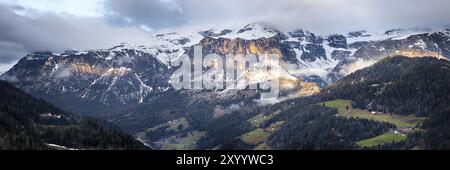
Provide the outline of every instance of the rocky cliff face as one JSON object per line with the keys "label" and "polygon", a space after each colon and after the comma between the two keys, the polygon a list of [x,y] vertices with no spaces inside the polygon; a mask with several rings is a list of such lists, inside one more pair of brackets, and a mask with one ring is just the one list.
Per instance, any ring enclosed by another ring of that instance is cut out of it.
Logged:
{"label": "rocky cliff face", "polygon": [[233,54],[241,54],[246,55],[251,54],[255,55],[262,54],[277,54],[281,56],[280,43],[280,38],[277,36],[269,38],[264,38],[253,40],[237,39],[233,39],[219,38],[217,39],[209,37],[204,38],[198,45],[201,45],[204,49],[206,53],[216,53],[220,55]]}
{"label": "rocky cliff face", "polygon": [[95,101],[107,105],[116,104],[139,103],[150,100],[169,89],[168,78],[171,73],[169,69],[157,59],[150,55],[141,51],[130,49],[112,49],[110,50],[104,50],[81,52],[67,52],[60,54],[44,52],[30,54],[19,61],[17,65],[4,75],[4,78],[10,81],[23,90],[36,94],[44,94],[52,96],[68,96],[82,99]]}

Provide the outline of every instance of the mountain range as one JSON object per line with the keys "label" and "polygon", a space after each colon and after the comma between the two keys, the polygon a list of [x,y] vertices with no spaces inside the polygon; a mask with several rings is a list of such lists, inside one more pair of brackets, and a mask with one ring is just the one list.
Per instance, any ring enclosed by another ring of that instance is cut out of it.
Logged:
{"label": "mountain range", "polygon": [[[450,55],[450,34],[448,29],[392,29],[378,34],[365,31],[357,31],[344,34],[319,35],[300,29],[287,33],[261,24],[250,24],[240,29],[214,29],[198,32],[177,32],[157,34],[150,38],[155,41],[151,44],[139,45],[124,43],[108,49],[57,52],[36,52],[27,55],[0,77],[21,90],[65,110],[105,120],[120,127],[152,149],[346,149],[369,148],[410,149],[415,148],[438,149],[449,147],[441,135],[448,126],[434,122],[444,121],[433,117],[445,117],[448,104],[448,59]],[[282,57],[283,75],[291,79],[281,81],[281,97],[267,104],[260,101],[256,90],[175,90],[169,82],[177,68],[168,64],[185,54],[192,54],[195,45],[203,46],[203,54],[278,54]],[[366,145],[371,139],[389,132],[399,135],[391,142]],[[345,110],[349,113],[357,109],[361,115],[341,115]],[[386,119],[377,121],[378,115]],[[405,129],[409,132],[394,133]],[[375,120],[369,118],[375,116]]]}

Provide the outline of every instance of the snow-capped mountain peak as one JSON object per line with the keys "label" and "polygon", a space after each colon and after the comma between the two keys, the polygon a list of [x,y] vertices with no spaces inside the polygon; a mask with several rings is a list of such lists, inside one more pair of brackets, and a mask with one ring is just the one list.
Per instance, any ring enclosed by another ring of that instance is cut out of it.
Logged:
{"label": "snow-capped mountain peak", "polygon": [[279,31],[273,28],[257,23],[253,23],[247,25],[240,29],[236,29],[231,31],[231,32],[218,36],[218,37],[232,39],[240,38],[241,39],[251,40],[263,38],[269,38],[274,36],[278,34],[280,32]]}

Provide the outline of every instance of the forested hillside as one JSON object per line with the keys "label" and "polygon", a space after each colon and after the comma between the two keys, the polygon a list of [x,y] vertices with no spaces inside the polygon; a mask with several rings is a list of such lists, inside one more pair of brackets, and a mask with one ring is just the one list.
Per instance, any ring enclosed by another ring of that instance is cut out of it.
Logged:
{"label": "forested hillside", "polygon": [[0,149],[27,149],[85,149],[145,149],[145,146],[131,137],[112,126],[104,122],[100,122],[96,120],[87,118],[83,118],[75,114],[65,112],[41,100],[36,99],[24,93],[8,83],[0,80]]}
{"label": "forested hillside", "polygon": [[[352,101],[352,105],[357,108],[366,109],[372,112],[408,116],[420,116],[428,118],[424,122],[419,125],[422,130],[408,136],[408,140],[414,140],[421,148],[428,149],[450,149],[450,118],[450,62],[443,59],[437,59],[432,57],[414,58],[410,58],[399,56],[387,58],[368,68],[356,72],[342,79],[331,86],[321,95],[322,100],[348,99]],[[399,144],[394,144],[389,147],[381,147],[385,149],[402,149],[404,145],[408,145],[412,141],[407,141]]]}

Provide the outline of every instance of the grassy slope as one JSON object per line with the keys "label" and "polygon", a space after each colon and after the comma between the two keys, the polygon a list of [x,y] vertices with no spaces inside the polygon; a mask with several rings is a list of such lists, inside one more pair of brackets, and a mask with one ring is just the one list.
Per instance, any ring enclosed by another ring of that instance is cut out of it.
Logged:
{"label": "grassy slope", "polygon": [[[351,101],[349,100],[335,100],[331,101],[328,101],[323,103],[319,103],[319,105],[323,105],[323,104],[327,107],[337,108],[339,115],[346,117],[349,117],[365,119],[369,119],[382,122],[386,122],[391,123],[397,126],[398,127],[414,127],[418,124],[424,121],[426,118],[422,117],[418,117],[413,115],[406,116],[402,116],[387,114],[375,114],[375,115],[370,112],[366,110],[352,108]],[[349,108],[349,110],[346,109],[347,105]]]}
{"label": "grassy slope", "polygon": [[242,141],[243,141],[248,144],[257,145],[262,143],[266,141],[270,135],[270,133],[266,131],[267,130],[261,128],[257,128],[256,130],[249,132],[241,136]]}
{"label": "grassy slope", "polygon": [[393,142],[399,142],[405,140],[406,140],[407,137],[403,135],[393,133],[389,132],[387,132],[379,136],[377,136],[373,138],[368,139],[357,142],[357,146],[358,145],[362,147],[372,147],[380,145],[387,144]]}
{"label": "grassy slope", "polygon": [[[319,103],[319,105],[324,105],[328,107],[336,108],[340,116],[351,118],[371,119],[376,121],[392,123],[398,127],[416,127],[418,124],[423,122],[427,118],[421,117],[417,117],[413,115],[406,116],[402,116],[387,114],[373,114],[366,110],[352,108],[351,101],[349,100],[334,100],[330,101]],[[393,142],[399,142],[404,140],[408,137],[397,134],[387,132],[381,135],[371,138],[357,142],[358,145],[362,147],[371,147],[379,145],[387,144]],[[347,111],[347,107],[349,108]]]}
{"label": "grassy slope", "polygon": [[164,123],[135,134],[136,138],[143,139],[148,143],[156,141],[145,140],[147,137],[146,136],[147,133],[151,133],[162,129],[165,133],[173,132],[174,134],[168,138],[158,142],[163,143],[160,149],[165,150],[189,150],[197,148],[197,143],[201,138],[205,136],[205,132],[202,131],[190,130],[190,125],[186,117],[182,117],[177,119]]}
{"label": "grassy slope", "polygon": [[256,128],[256,129],[245,134],[240,137],[240,138],[244,143],[257,146],[253,149],[260,150],[266,150],[269,148],[266,144],[267,140],[271,134],[272,134],[282,126],[285,122],[283,121],[279,121],[272,123],[268,126],[265,128],[260,127],[267,121],[271,120],[274,116],[280,113],[279,111],[266,115],[262,114],[259,114],[253,117],[248,120],[246,120]]}
{"label": "grassy slope", "polygon": [[197,146],[197,141],[201,139],[205,134],[205,132],[195,131],[191,131],[189,132],[185,132],[188,134],[184,137],[170,138],[167,143],[166,143],[162,146],[162,150],[191,150],[196,148]]}

